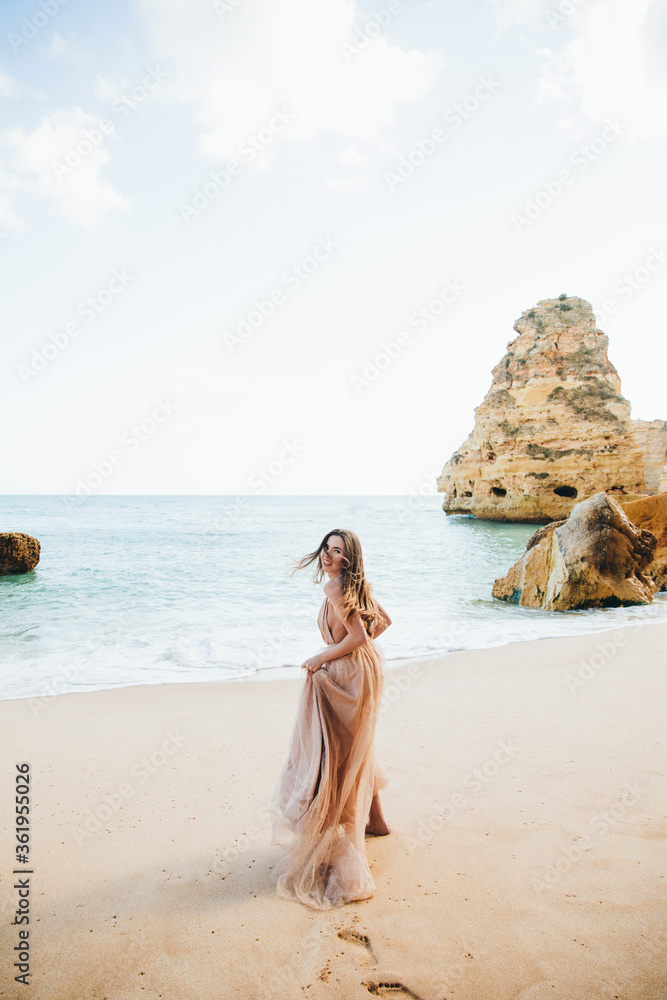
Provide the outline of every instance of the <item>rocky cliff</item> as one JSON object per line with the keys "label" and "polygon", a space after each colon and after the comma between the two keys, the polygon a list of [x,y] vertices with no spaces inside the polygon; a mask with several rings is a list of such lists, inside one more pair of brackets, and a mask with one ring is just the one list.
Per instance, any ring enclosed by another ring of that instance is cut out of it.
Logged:
{"label": "rocky cliff", "polygon": [[625,515],[640,529],[647,530],[656,537],[657,545],[651,561],[646,570],[647,575],[655,581],[657,589],[661,591],[667,591],[667,491],[661,491],[658,495],[654,495],[638,500],[621,504]]}
{"label": "rocky cliff", "polygon": [[608,338],[597,326],[590,302],[575,296],[544,300],[522,314],[513,327],[518,336],[507,345],[507,353],[492,371],[493,382],[482,403],[476,408],[474,430],[445,465],[436,485],[446,495],[442,507],[449,514],[462,511],[486,519],[543,523],[567,518],[574,504],[601,491],[627,501],[646,495],[643,454],[633,432],[629,403],[621,394],[620,378],[607,356]]}
{"label": "rocky cliff", "polygon": [[665,487],[660,488],[661,479],[667,475],[667,421],[663,420],[646,421],[642,420],[633,420],[631,424],[635,439],[643,454],[647,493],[654,494],[664,491]]}

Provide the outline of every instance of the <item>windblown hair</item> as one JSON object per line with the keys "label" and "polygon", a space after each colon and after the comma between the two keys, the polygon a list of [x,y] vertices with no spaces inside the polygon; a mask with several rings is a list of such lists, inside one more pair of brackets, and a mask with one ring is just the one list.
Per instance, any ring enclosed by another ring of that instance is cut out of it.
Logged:
{"label": "windblown hair", "polygon": [[372,585],[365,579],[361,546],[359,539],[354,532],[344,529],[333,529],[326,534],[317,549],[300,559],[294,566],[291,574],[317,561],[317,568],[313,578],[316,584],[324,578],[321,554],[330,537],[336,535],[344,540],[345,551],[342,559],[340,581],[342,589],[341,612],[345,621],[355,610],[359,615],[367,634],[371,637],[376,626],[385,620],[372,594]]}

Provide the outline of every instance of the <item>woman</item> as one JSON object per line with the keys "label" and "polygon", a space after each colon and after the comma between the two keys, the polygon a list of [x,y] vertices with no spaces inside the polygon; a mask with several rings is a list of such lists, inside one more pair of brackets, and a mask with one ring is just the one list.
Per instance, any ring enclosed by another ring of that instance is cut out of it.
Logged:
{"label": "woman", "polygon": [[317,549],[296,563],[294,572],[316,562],[315,583],[328,575],[317,623],[327,646],[302,664],[307,671],[291,736],[288,756],[274,792],[270,808],[273,830],[271,843],[281,845],[288,853],[276,864],[277,894],[318,909],[328,909],[352,901],[371,897],[376,890],[366,858],[364,834],[385,835],[390,832],[382,813],[378,791],[388,783],[388,774],[375,756],[375,730],[383,686],[385,657],[374,641],[392,622],[374,598],[365,577],[360,542],[353,532],[337,528],[326,535]]}

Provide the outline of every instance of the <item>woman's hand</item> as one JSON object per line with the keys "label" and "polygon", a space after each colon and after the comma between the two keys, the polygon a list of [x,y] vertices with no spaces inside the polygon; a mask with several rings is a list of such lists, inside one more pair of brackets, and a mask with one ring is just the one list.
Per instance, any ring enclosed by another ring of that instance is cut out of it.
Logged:
{"label": "woman's hand", "polygon": [[320,669],[327,661],[322,658],[321,654],[316,654],[316,655],[306,660],[301,666],[306,669],[311,673],[313,673]]}

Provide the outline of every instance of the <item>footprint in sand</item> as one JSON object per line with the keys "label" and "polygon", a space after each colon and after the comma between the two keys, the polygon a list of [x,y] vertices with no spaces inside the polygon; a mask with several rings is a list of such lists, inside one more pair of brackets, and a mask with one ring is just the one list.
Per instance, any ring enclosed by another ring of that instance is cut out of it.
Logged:
{"label": "footprint in sand", "polygon": [[423,1000],[413,991],[399,982],[377,982],[367,981],[363,983],[371,994],[382,997],[383,996],[406,997],[412,1000]]}
{"label": "footprint in sand", "polygon": [[[400,982],[389,977],[374,977],[363,981],[362,983],[371,995],[380,997],[387,996],[410,998],[410,1000],[423,1000],[420,996]],[[366,959],[360,963],[364,966],[377,965],[377,960],[374,955],[370,940],[368,936],[352,929],[338,930],[338,937],[342,940],[362,948],[366,954]]]}
{"label": "footprint in sand", "polygon": [[373,953],[369,938],[364,934],[351,929],[344,929],[338,932],[338,937],[342,940],[358,945],[364,949],[374,964],[378,963]]}

